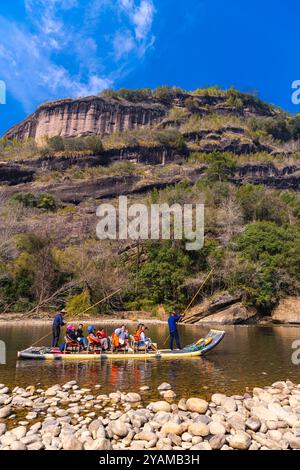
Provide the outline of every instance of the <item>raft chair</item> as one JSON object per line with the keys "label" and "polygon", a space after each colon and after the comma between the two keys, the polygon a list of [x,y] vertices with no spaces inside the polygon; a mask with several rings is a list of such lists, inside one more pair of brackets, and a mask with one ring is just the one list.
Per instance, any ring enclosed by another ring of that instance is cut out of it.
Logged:
{"label": "raft chair", "polygon": [[64,352],[65,354],[69,352],[72,353],[79,353],[80,351],[80,344],[78,341],[74,341],[70,339],[67,337],[65,337],[65,343]]}
{"label": "raft chair", "polygon": [[139,345],[139,341],[136,341],[132,335],[130,335],[130,345],[134,352],[134,353],[141,352],[145,352],[145,355],[148,351],[148,347],[145,345]]}

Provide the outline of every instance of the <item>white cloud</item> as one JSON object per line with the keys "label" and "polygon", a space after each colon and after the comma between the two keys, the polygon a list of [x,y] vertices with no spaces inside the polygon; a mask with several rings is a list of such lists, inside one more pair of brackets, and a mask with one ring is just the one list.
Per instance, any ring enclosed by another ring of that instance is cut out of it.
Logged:
{"label": "white cloud", "polygon": [[152,2],[150,1],[143,0],[139,6],[135,11],[133,15],[133,22],[135,26],[135,31],[137,39],[142,40],[146,38],[151,28],[153,20],[154,12],[154,7]]}
{"label": "white cloud", "polygon": [[149,47],[153,45],[155,40],[155,36],[148,34],[151,32],[155,11],[154,5],[152,0],[143,0],[137,3],[133,0],[119,0],[119,5],[122,11],[123,11],[130,21],[132,29],[132,35],[128,30],[124,31],[118,31],[115,36],[114,41],[115,56],[117,60],[124,55],[125,55],[134,50],[140,58],[143,56]]}
{"label": "white cloud", "polygon": [[[75,97],[99,93],[104,89],[112,87],[115,79],[117,79],[135,64],[137,57],[142,57],[154,41],[151,31],[155,10],[152,0],[135,1],[131,0],[88,0],[83,8],[82,3],[77,0],[24,0],[27,15],[26,22],[17,23],[0,16],[0,69],[1,79],[5,80],[9,91],[23,106],[26,112],[31,112],[38,102],[65,97]],[[107,33],[101,34],[101,14],[110,11],[113,16],[112,29],[109,33],[111,42],[107,42]],[[76,8],[81,8],[81,22],[73,23],[68,19]]]}
{"label": "white cloud", "polygon": [[133,50],[136,48],[136,44],[134,38],[132,34],[129,30],[125,30],[123,31],[118,31],[115,35],[114,39],[113,40],[113,45],[115,53],[115,57],[118,61],[122,56],[127,55]]}

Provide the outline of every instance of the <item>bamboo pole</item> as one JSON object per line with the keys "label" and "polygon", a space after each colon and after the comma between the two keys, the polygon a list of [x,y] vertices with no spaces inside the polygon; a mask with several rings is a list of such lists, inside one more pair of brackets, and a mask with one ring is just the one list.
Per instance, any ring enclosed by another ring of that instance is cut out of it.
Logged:
{"label": "bamboo pole", "polygon": [[[186,308],[183,313],[182,316],[184,316],[202,289],[212,274],[214,270],[212,269],[206,277],[202,284],[201,284],[199,288]],[[169,337],[169,335],[168,335],[165,340],[163,344],[163,346],[165,345]],[[180,323],[180,320],[179,321]]]}

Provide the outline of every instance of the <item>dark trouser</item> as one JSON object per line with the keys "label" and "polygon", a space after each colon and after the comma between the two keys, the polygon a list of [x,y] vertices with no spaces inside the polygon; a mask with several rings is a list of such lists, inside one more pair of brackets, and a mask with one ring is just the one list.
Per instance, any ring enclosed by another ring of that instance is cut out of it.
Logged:
{"label": "dark trouser", "polygon": [[177,330],[173,332],[170,332],[170,349],[173,350],[173,342],[175,338],[176,345],[178,349],[181,349],[180,341],[178,332]]}
{"label": "dark trouser", "polygon": [[52,333],[52,347],[58,347],[60,335],[60,326],[53,326]]}

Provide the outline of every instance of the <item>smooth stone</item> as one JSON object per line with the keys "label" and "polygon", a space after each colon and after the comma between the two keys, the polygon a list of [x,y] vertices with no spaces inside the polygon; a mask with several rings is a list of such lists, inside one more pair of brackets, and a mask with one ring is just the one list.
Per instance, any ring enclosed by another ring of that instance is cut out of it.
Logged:
{"label": "smooth stone", "polygon": [[142,400],[140,395],[136,393],[129,393],[125,395],[125,401],[131,403],[136,403],[141,401]]}
{"label": "smooth stone", "polygon": [[190,433],[186,432],[184,432],[181,437],[182,441],[187,442],[192,442],[193,437]]}
{"label": "smooth stone", "polygon": [[208,428],[209,426],[209,431],[211,435],[218,435],[227,433],[225,428],[222,424],[215,421],[210,423],[209,422]]}
{"label": "smooth stone", "polygon": [[68,415],[68,414],[67,410],[62,409],[58,409],[57,411],[56,409],[55,415],[59,417],[64,417]]}
{"label": "smooth stone", "polygon": [[217,394],[213,394],[211,398],[211,401],[218,406],[222,405],[222,404],[227,397],[223,394],[215,393]]}
{"label": "smooth stone", "polygon": [[212,449],[215,450],[220,450],[223,446],[225,444],[226,438],[224,434],[223,433],[214,435],[213,436],[209,441],[209,443]]}
{"label": "smooth stone", "polygon": [[15,451],[22,451],[27,450],[27,448],[25,444],[19,441],[17,441],[13,442],[10,446],[10,450]]}
{"label": "smooth stone", "polygon": [[126,437],[129,431],[128,426],[123,422],[119,419],[118,420],[110,422],[109,427],[109,428],[113,434],[118,436],[119,437]]}
{"label": "smooth stone", "polygon": [[26,415],[26,419],[28,420],[32,420],[36,419],[38,415],[37,412],[30,412]]}
{"label": "smooth stone", "polygon": [[205,414],[208,409],[208,407],[209,405],[207,401],[199,398],[189,398],[186,403],[187,409],[189,411],[198,413],[203,414]]}
{"label": "smooth stone", "polygon": [[172,388],[172,386],[168,383],[165,382],[163,383],[157,387],[158,391],[164,391],[171,390]]}
{"label": "smooth stone", "polygon": [[197,450],[208,451],[212,450],[211,446],[210,446],[209,442],[206,441],[195,445],[189,448],[191,449],[188,450]]}
{"label": "smooth stone", "polygon": [[62,439],[62,448],[65,450],[81,450],[83,449],[83,445],[75,436],[71,435],[64,435]]}
{"label": "smooth stone", "polygon": [[269,435],[270,439],[275,440],[273,441],[278,442],[282,439],[282,435],[280,431],[276,430],[269,430],[268,433],[268,437]]}
{"label": "smooth stone", "polygon": [[251,440],[250,436],[246,433],[239,430],[236,434],[229,439],[229,444],[233,449],[242,450],[248,450],[251,444]]}
{"label": "smooth stone", "polygon": [[0,418],[6,418],[10,416],[12,412],[12,407],[8,405],[9,406],[5,406],[1,408],[0,409]]}
{"label": "smooth stone", "polygon": [[264,406],[260,405],[261,406],[255,406],[251,408],[251,415],[256,417],[263,421],[277,421],[277,415],[272,411]]}
{"label": "smooth stone", "polygon": [[4,434],[5,434],[7,428],[5,423],[0,423],[0,437]]}
{"label": "smooth stone", "polygon": [[40,441],[41,438],[42,437],[36,434],[31,434],[33,435],[27,435],[20,439],[20,440],[23,444],[28,445],[32,444],[32,443]]}
{"label": "smooth stone", "polygon": [[149,408],[155,413],[164,411],[165,412],[169,412],[171,411],[171,407],[170,404],[165,401],[156,401],[158,402],[154,402],[150,403]]}
{"label": "smooth stone", "polygon": [[164,392],[161,392],[161,395],[162,393],[164,399],[167,399],[172,400],[176,398],[176,393],[172,390],[168,390]]}
{"label": "smooth stone", "polygon": [[223,401],[222,405],[225,410],[227,413],[234,412],[237,410],[237,406],[235,400],[232,398],[227,398]]}
{"label": "smooth stone", "polygon": [[194,423],[190,424],[188,428],[188,432],[193,436],[199,436],[204,437],[209,435],[209,428],[206,424],[199,422],[198,423]]}
{"label": "smooth stone", "polygon": [[288,432],[284,434],[284,439],[286,439],[288,443],[292,450],[293,449],[300,449],[300,437],[296,437],[292,432]]}
{"label": "smooth stone", "polygon": [[184,430],[184,429],[183,425],[179,424],[176,423],[172,421],[169,421],[163,425],[161,431],[163,433],[168,434],[172,434],[179,435],[183,434]]}
{"label": "smooth stone", "polygon": [[135,435],[134,438],[136,440],[148,441],[152,441],[156,439],[157,439],[156,435],[154,432],[142,430],[142,431]]}
{"label": "smooth stone", "polygon": [[247,420],[245,424],[246,424],[246,428],[247,428],[255,432],[259,430],[261,426],[261,422],[259,418],[254,416],[253,416],[248,419]]}
{"label": "smooth stone", "polygon": [[19,427],[12,429],[11,432],[19,440],[25,436],[27,431],[25,426],[19,426]]}
{"label": "smooth stone", "polygon": [[[27,446],[27,450],[32,451],[39,451],[43,449],[44,447],[44,445],[42,441],[37,441],[33,443],[32,443]],[[73,449],[76,450],[78,449]]]}
{"label": "smooth stone", "polygon": [[186,399],[183,398],[179,400],[178,405],[178,409],[182,411],[187,411]]}
{"label": "smooth stone", "polygon": [[148,386],[142,386],[138,389],[142,392],[151,390],[150,389],[150,387]]}
{"label": "smooth stone", "polygon": [[107,439],[103,438],[99,438],[94,441],[89,450],[111,450],[112,448],[111,442]]}

